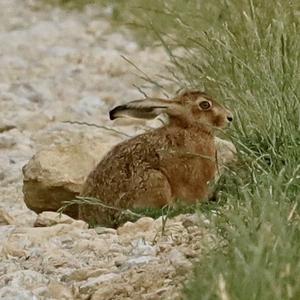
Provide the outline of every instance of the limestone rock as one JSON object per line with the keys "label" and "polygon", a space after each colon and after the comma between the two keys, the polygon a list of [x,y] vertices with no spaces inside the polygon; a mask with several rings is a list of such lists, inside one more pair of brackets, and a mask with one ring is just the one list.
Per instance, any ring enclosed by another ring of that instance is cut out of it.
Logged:
{"label": "limestone rock", "polygon": [[[23,171],[24,178],[23,185],[24,201],[28,207],[38,213],[45,211],[56,211],[63,206],[63,202],[73,200],[80,192],[83,184],[86,177],[111,147],[111,144],[84,139],[79,137],[77,143],[71,143],[61,144],[44,149],[40,151],[24,166]],[[77,206],[71,206],[63,212],[73,217],[77,217]]]}

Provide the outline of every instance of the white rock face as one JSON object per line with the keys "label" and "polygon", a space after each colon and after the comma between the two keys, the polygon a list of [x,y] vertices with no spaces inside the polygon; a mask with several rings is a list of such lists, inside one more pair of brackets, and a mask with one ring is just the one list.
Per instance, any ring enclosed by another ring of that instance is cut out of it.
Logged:
{"label": "white rock face", "polygon": [[[180,216],[168,221],[162,237],[162,219],[141,218],[138,222],[125,224],[116,230],[103,228],[88,229],[87,224],[64,215],[60,218],[55,212],[44,212],[38,216],[25,205],[22,191],[23,183],[22,168],[36,154],[35,158],[25,167],[25,181],[36,182],[34,190],[25,186],[25,198],[30,192],[35,202],[30,205],[38,211],[40,201],[45,209],[45,199],[51,200],[49,188],[54,183],[68,193],[78,193],[82,182],[89,171],[112,145],[144,130],[143,123],[113,126],[127,136],[103,128],[65,123],[65,121],[77,121],[107,126],[112,126],[106,113],[113,106],[142,96],[132,84],[141,84],[133,69],[121,56],[126,56],[149,75],[162,74],[167,57],[162,48],[141,49],[125,30],[113,31],[108,18],[109,10],[103,11],[91,6],[82,12],[67,12],[57,8],[44,7],[41,0],[1,0],[0,7],[0,184],[0,298],[21,300],[50,299],[171,299],[180,299],[178,293],[192,261],[214,242],[214,236],[206,228],[194,221],[196,216]],[[153,96],[161,96],[160,92],[151,86],[146,91]],[[145,124],[157,127],[158,120]],[[167,84],[167,88],[172,92],[173,87]]]}
{"label": "white rock face", "polygon": [[[23,184],[24,201],[28,207],[38,213],[47,210],[57,211],[63,205],[64,201],[68,201],[74,199],[80,193],[84,180],[89,173],[113,145],[121,140],[110,134],[104,132],[89,138],[81,128],[75,132],[62,127],[58,135],[46,133],[40,137],[51,146],[41,149],[33,157],[23,168],[23,173],[24,177]],[[77,215],[77,207],[72,207],[64,212],[75,218]]]}

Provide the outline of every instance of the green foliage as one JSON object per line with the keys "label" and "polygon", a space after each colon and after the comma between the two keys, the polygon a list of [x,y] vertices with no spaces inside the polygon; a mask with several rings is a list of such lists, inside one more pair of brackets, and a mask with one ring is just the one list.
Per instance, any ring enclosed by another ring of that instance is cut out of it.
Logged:
{"label": "green foliage", "polygon": [[290,1],[227,1],[219,8],[223,11],[222,21],[205,32],[192,30],[195,26],[187,27],[185,35],[189,40],[184,57],[176,60],[175,68],[183,73],[189,85],[215,91],[217,96],[235,110],[236,121],[230,137],[238,147],[241,166],[231,173],[236,176],[223,182],[222,197],[227,202],[217,217],[213,219],[213,224],[226,242],[227,248],[219,248],[201,259],[193,278],[186,288],[186,299],[300,299],[300,288],[297,283],[300,279],[300,265],[298,257],[300,242],[299,202],[300,198],[300,118],[299,83],[300,75],[299,60],[300,50],[299,33],[299,20],[296,16],[297,10]]}
{"label": "green foliage", "polygon": [[[169,70],[170,79],[182,86],[204,89],[221,99],[235,112],[235,122],[228,135],[237,147],[240,163],[219,181],[220,199],[216,213],[212,214],[209,209],[204,212],[211,218],[212,228],[217,231],[222,242],[214,251],[201,256],[194,274],[185,289],[186,299],[265,299],[300,299],[300,261],[299,257],[300,239],[300,219],[299,215],[300,187],[300,47],[300,2],[295,0],[278,0],[272,1],[250,0],[195,0],[145,1],[141,0],[123,1],[98,1],[105,5],[112,5],[114,19],[129,24],[134,24],[138,38],[144,37],[144,43],[161,43],[171,58],[172,66]],[[179,47],[182,51],[180,55],[176,54]]]}

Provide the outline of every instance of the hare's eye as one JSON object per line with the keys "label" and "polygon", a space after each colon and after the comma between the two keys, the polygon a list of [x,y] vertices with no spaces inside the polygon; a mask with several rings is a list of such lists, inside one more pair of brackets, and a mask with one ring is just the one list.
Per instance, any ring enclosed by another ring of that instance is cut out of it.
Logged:
{"label": "hare's eye", "polygon": [[199,106],[204,110],[208,110],[211,106],[210,102],[208,101],[204,101],[200,102]]}

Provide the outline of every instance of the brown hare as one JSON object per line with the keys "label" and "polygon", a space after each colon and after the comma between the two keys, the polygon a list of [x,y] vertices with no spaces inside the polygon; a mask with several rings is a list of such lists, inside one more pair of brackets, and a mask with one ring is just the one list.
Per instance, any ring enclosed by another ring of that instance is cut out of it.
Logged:
{"label": "brown hare", "polygon": [[[170,100],[151,98],[137,100],[115,107],[110,113],[110,120],[123,117],[146,118],[153,118],[162,113],[166,113],[169,117],[169,123],[161,128],[155,129],[118,144],[109,152],[89,175],[84,185],[81,196],[97,198],[105,205],[123,209],[138,208],[159,208],[171,203],[176,199],[180,199],[188,203],[193,203],[208,197],[208,183],[214,179],[216,171],[216,150],[214,140],[214,133],[216,128],[224,128],[233,118],[231,112],[219,104],[205,93],[197,91],[188,91]],[[88,222],[92,222],[103,225],[112,225],[114,217],[114,210],[90,204],[84,204],[79,207],[79,218]]]}

